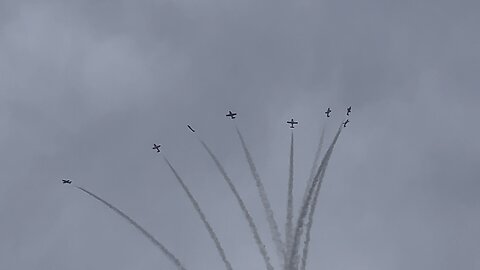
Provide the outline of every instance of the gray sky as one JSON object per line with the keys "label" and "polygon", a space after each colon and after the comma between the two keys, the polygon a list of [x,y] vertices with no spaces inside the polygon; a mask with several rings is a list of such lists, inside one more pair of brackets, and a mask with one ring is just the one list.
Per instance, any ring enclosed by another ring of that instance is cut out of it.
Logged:
{"label": "gray sky", "polygon": [[[423,269],[480,269],[480,233],[480,152],[478,114],[480,61],[479,2],[467,0],[453,1],[438,0],[402,1],[357,0],[291,1],[187,1],[24,1],[0,0],[0,269],[174,269],[173,265],[149,242],[111,211],[73,188],[60,184],[59,178],[69,178],[122,209],[170,248],[191,269],[225,269],[193,208],[161,157],[151,150],[153,142],[159,144],[194,193],[221,240],[234,269],[266,269],[237,204],[211,160],[185,126],[191,124],[223,162],[257,222],[273,261],[277,260],[254,183],[233,126],[223,115],[230,109],[239,113],[236,123],[243,132],[266,187],[283,233],[287,192],[289,128],[285,122],[293,116],[301,122],[295,130],[295,182],[296,210],[308,175],[322,124],[326,124],[329,143],[349,104],[353,107],[350,125],[342,133],[330,163],[320,197],[312,238],[309,269]],[[333,110],[333,118],[327,120],[322,113],[329,105]]]}

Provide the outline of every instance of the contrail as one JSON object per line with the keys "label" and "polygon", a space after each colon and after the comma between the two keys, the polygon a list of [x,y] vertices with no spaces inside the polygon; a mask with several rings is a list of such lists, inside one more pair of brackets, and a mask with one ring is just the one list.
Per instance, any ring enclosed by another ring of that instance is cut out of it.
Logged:
{"label": "contrail", "polygon": [[[320,186],[322,185],[317,184],[312,202],[309,206],[308,219],[306,227],[305,239],[301,263],[301,270],[305,270],[308,256],[309,247],[311,231],[313,224],[313,219],[316,206],[319,194]],[[322,132],[318,146],[315,156],[311,171],[309,181],[307,188],[310,187],[314,177],[314,174],[323,145],[325,130],[325,128],[322,128]],[[306,190],[304,198],[306,198],[308,189]]]}
{"label": "contrail", "polygon": [[249,226],[251,230],[256,243],[265,262],[267,270],[274,270],[274,269],[270,262],[270,259],[265,246],[261,239],[256,226],[242,199],[236,189],[233,183],[227,174],[225,170],[217,158],[206,144],[199,137],[199,140],[214,162],[236,198],[248,222]]}
{"label": "contrail", "polygon": [[200,207],[197,201],[175,169],[173,167],[166,157],[163,157],[171,170],[180,184],[190,200],[205,226],[219,253],[219,254],[227,269],[228,270],[232,270],[232,266],[226,257],[224,250],[217,236]]}
{"label": "contrail", "polygon": [[166,255],[168,259],[176,265],[178,269],[183,270],[187,270],[178,259],[162,244],[157,240],[147,231],[126,214],[114,206],[91,192],[79,186],[74,187],[84,192],[102,203],[114,211],[119,215],[125,219],[139,231],[146,237],[155,245]]}
{"label": "contrail", "polygon": [[241,142],[242,147],[249,165],[252,175],[255,180],[256,184],[264,209],[266,213],[267,220],[272,236],[273,241],[276,247],[278,255],[282,258],[285,258],[286,253],[283,247],[283,244],[276,220],[275,219],[274,214],[264,186],[258,173],[255,165],[240,130],[236,126],[236,130]]}
{"label": "contrail", "polygon": [[[287,206],[286,222],[285,231],[285,237],[287,254],[289,254],[292,246],[293,234],[293,227],[292,223],[293,215],[293,169],[294,163],[293,165],[294,151],[294,143],[293,130],[291,136],[290,152],[289,165],[289,177],[288,181]],[[287,265],[288,261],[287,256],[285,256],[285,265]]]}
{"label": "contrail", "polygon": [[315,186],[320,185],[324,177],[327,165],[333,151],[334,147],[341,132],[343,126],[340,126],[334,138],[334,139],[326,153],[318,169],[313,181],[312,186],[309,191],[306,199],[303,203],[297,222],[294,238],[291,251],[289,257],[289,265],[288,269],[293,270],[297,269],[298,263],[298,251],[300,239],[303,231],[304,221],[305,217],[307,214],[309,204],[311,201]]}

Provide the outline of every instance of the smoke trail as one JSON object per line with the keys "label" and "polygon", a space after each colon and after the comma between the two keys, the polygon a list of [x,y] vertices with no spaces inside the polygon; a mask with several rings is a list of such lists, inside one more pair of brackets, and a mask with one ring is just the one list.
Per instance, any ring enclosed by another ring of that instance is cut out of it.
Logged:
{"label": "smoke trail", "polygon": [[163,157],[171,170],[182,187],[185,192],[192,203],[195,209],[199,215],[216,247],[222,260],[226,266],[227,270],[232,270],[232,267],[230,263],[227,259],[223,248],[217,236],[200,207],[200,206],[182,179],[178,174],[166,157]]}
{"label": "smoke trail", "polygon": [[325,127],[323,127],[319,142],[315,154],[314,159],[310,173],[309,180],[306,187],[302,202],[305,201],[308,193],[308,190],[310,190],[312,183],[314,179],[315,173],[318,166],[318,161],[320,158],[321,151],[323,146],[325,131]]}
{"label": "smoke trail", "polygon": [[91,192],[79,186],[74,187],[84,192],[102,203],[114,211],[119,215],[125,219],[139,231],[146,237],[164,253],[170,261],[171,261],[176,265],[178,269],[183,270],[187,270],[178,259],[162,244],[157,240],[147,231],[126,214],[114,206]]}
{"label": "smoke trail", "polygon": [[316,184],[314,196],[309,208],[308,219],[306,227],[305,239],[304,244],[302,257],[301,262],[301,270],[305,270],[308,256],[309,246],[311,235],[311,231],[313,224],[313,219],[318,199],[319,193],[321,186],[321,182],[320,182]]}
{"label": "smoke trail", "polygon": [[297,222],[294,238],[291,251],[289,256],[288,269],[293,270],[297,269],[298,263],[298,251],[300,239],[303,231],[304,221],[305,217],[307,213],[309,204],[311,201],[315,186],[320,185],[324,177],[327,165],[333,151],[333,149],[342,130],[342,126],[340,126],[334,138],[334,139],[326,153],[318,169],[313,181],[312,186],[309,191],[306,199],[303,203]]}
{"label": "smoke trail", "polygon": [[286,258],[286,254],[283,247],[283,244],[276,220],[275,219],[273,211],[265,189],[252,158],[244,139],[239,129],[236,126],[236,130],[241,142],[242,147],[249,165],[253,177],[254,177],[261,201],[263,205],[272,236],[273,241],[276,247],[278,255],[282,258]]}
{"label": "smoke trail", "polygon": [[243,212],[251,230],[256,243],[263,258],[264,259],[267,270],[274,270],[273,266],[271,265],[269,257],[265,246],[262,241],[260,237],[256,226],[242,199],[236,189],[233,183],[227,174],[225,170],[217,158],[206,144],[199,137],[199,140],[214,162],[236,198]]}
{"label": "smoke trail", "polygon": [[[294,143],[293,132],[292,130],[291,137],[290,151],[289,168],[288,190],[287,197],[287,212],[286,216],[285,237],[287,254],[289,254],[292,246],[293,234],[293,227],[292,223],[293,215],[293,169],[294,163],[293,165],[294,151]],[[287,256],[285,256],[285,266],[287,263]]]}
{"label": "smoke trail", "polygon": [[[301,270],[306,270],[306,264],[308,256],[308,251],[310,240],[311,231],[313,224],[313,219],[316,206],[319,194],[320,186],[322,185],[317,184],[313,200],[309,207],[307,226],[306,227],[305,240],[303,250],[301,265]],[[320,156],[321,150],[323,146],[324,135],[325,133],[325,129],[323,127],[322,132],[318,146],[315,156],[311,171],[309,181],[307,188],[311,186],[311,182],[313,181],[315,169],[317,168],[317,163]],[[304,198],[306,199],[308,189],[306,190]]]}

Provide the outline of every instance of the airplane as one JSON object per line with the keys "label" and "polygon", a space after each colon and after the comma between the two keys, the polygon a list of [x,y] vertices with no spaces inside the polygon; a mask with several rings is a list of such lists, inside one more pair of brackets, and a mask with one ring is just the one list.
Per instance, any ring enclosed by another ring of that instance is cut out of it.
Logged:
{"label": "airplane", "polygon": [[348,117],[351,112],[351,106],[347,108],[347,112],[346,114]]}
{"label": "airplane", "polygon": [[235,119],[235,115],[236,117],[237,113],[232,113],[232,111],[229,111],[229,114],[225,115],[228,117],[231,117],[231,119]]}
{"label": "airplane", "polygon": [[350,122],[349,121],[348,119],[343,123],[343,127],[346,127],[346,124]]}
{"label": "airplane", "polygon": [[325,113],[327,117],[330,117],[330,113],[333,111],[330,109],[330,106]]}
{"label": "airplane", "polygon": [[158,151],[156,152],[160,152],[159,147],[160,149],[161,145],[157,145],[155,143],[152,149],[156,150],[155,149]]}
{"label": "airplane", "polygon": [[62,183],[65,184],[70,184],[73,182],[71,180],[67,179],[62,179]]}
{"label": "airplane", "polygon": [[299,123],[297,122],[299,121],[294,121],[293,118],[289,121],[286,122],[291,125],[290,128],[294,128],[294,125]]}
{"label": "airplane", "polygon": [[195,132],[195,130],[189,125],[186,126],[193,132]]}

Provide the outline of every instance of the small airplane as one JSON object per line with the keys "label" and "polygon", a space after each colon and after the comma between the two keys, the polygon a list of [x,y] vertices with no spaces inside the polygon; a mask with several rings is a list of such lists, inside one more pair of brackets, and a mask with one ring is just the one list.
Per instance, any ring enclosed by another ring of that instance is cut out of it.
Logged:
{"label": "small airplane", "polygon": [[346,114],[348,117],[351,112],[351,106],[347,108],[347,112]]}
{"label": "small airplane", "polygon": [[62,179],[62,183],[65,184],[70,184],[73,182],[71,180],[67,179]]}
{"label": "small airplane", "polygon": [[237,113],[232,113],[232,111],[228,111],[230,112],[225,116],[230,117],[232,118],[230,119],[235,119],[235,115],[236,117]]}
{"label": "small airplane", "polygon": [[346,124],[350,122],[349,121],[348,119],[343,123],[343,127],[346,127]]}
{"label": "small airplane", "polygon": [[286,121],[288,122],[286,123],[291,125],[290,128],[294,128],[294,125],[299,123],[297,122],[299,121],[294,121],[293,118],[289,121]]}
{"label": "small airplane", "polygon": [[157,145],[155,143],[152,149],[157,150],[157,152],[160,152],[159,147],[160,149],[161,145]]}
{"label": "small airplane", "polygon": [[327,117],[330,117],[330,113],[333,111],[330,109],[330,106],[325,113]]}
{"label": "small airplane", "polygon": [[186,126],[193,132],[195,132],[195,130],[189,125]]}

